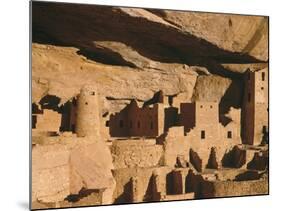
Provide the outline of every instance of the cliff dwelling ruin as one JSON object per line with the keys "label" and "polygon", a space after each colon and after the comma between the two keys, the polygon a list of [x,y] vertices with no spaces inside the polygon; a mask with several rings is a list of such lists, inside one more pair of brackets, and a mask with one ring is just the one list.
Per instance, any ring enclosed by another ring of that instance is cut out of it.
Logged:
{"label": "cliff dwelling ruin", "polygon": [[[141,9],[55,3],[32,2],[32,116],[31,120],[32,132],[32,209],[69,207],[114,204],[199,199],[221,197],[268,194],[269,125],[268,118],[269,106],[268,95],[269,83],[267,33],[268,17],[220,14],[220,16],[204,13],[193,16],[193,12],[164,11]],[[197,24],[189,25],[191,19]],[[93,26],[96,30],[91,30],[88,26]]]}

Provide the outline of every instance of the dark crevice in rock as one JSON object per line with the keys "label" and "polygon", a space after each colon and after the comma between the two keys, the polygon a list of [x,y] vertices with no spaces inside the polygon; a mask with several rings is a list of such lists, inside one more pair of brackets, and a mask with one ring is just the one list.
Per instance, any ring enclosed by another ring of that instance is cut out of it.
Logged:
{"label": "dark crevice in rock", "polygon": [[136,65],[123,59],[123,57],[119,54],[110,50],[111,49],[101,48],[94,48],[94,46],[91,50],[85,49],[81,49],[78,51],[77,52],[78,55],[82,55],[86,57],[87,59],[95,61],[101,63],[109,65],[124,66],[130,67],[132,68],[136,68]]}
{"label": "dark crevice in rock", "polygon": [[140,102],[144,102],[144,101],[140,99],[130,98],[116,98],[111,96],[107,96],[106,99],[112,101],[125,100],[132,101],[130,100],[135,100]]}

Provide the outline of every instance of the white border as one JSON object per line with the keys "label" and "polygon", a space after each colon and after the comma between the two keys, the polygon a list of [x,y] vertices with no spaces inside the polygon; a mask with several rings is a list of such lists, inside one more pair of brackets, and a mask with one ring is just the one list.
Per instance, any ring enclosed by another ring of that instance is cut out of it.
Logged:
{"label": "white border", "polygon": [[[0,174],[1,188],[0,192],[1,198],[1,210],[27,210],[28,206],[28,189],[29,185],[28,164],[29,110],[29,58],[28,56],[29,46],[28,42],[29,38],[29,2],[26,0],[7,0],[1,3],[1,65],[1,117],[0,126],[1,134],[0,138],[1,148],[0,154],[1,166]],[[173,0],[84,0],[67,0],[67,2],[90,3],[94,4],[109,5],[172,9],[245,14],[266,15],[270,15],[270,119],[270,141],[271,145],[270,158],[271,171],[270,178],[270,196],[249,197],[188,201],[161,203],[153,203],[136,205],[108,206],[90,208],[66,209],[69,210],[115,210],[120,209],[125,210],[142,210],[146,209],[153,210],[161,209],[168,210],[221,210],[234,211],[248,209],[257,211],[262,210],[276,210],[280,205],[280,179],[281,179],[279,163],[281,146],[280,134],[278,130],[281,124],[279,120],[281,116],[280,111],[280,91],[281,70],[279,70],[280,40],[281,36],[280,31],[280,7],[277,0]]]}

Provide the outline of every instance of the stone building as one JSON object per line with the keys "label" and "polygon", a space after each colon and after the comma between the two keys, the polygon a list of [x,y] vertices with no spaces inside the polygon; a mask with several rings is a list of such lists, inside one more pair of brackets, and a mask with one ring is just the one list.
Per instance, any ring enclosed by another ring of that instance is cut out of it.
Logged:
{"label": "stone building", "polygon": [[[71,203],[92,203],[102,204],[178,200],[218,196],[222,196],[226,193],[220,191],[226,187],[230,187],[242,194],[244,193],[240,186],[243,181],[230,181],[240,173],[236,169],[230,172],[229,168],[238,168],[242,171],[247,173],[248,169],[265,169],[267,165],[267,155],[261,149],[241,148],[240,127],[240,110],[230,109],[228,117],[230,121],[226,124],[221,123],[219,117],[219,102],[206,102],[198,101],[190,103],[173,103],[173,97],[164,96],[162,91],[158,92],[141,107],[133,100],[119,112],[110,115],[108,122],[110,140],[102,140],[100,133],[101,126],[97,89],[91,86],[84,86],[78,96],[60,106],[52,105],[43,106],[42,110],[34,108],[35,121],[33,126],[38,129],[42,128],[46,131],[56,131],[58,136],[50,137],[32,137],[47,145],[56,142],[61,148],[61,154],[62,158],[50,161],[55,168],[58,162],[62,162],[63,166],[54,173],[52,168],[46,173],[42,173],[43,167],[39,161],[41,153],[40,145],[35,145],[33,152],[39,164],[34,165],[34,183],[34,194],[33,198],[42,199],[46,202],[55,202],[67,206]],[[252,125],[252,127],[244,127],[248,140],[255,139],[267,124],[265,120],[267,105],[267,76],[262,70],[257,72],[250,72],[249,81],[245,90],[250,95],[245,95],[247,101],[243,105],[244,115],[251,115],[243,119],[245,124]],[[57,175],[63,175],[62,180],[58,180],[56,186],[52,186],[56,181],[50,181],[50,190],[44,190],[44,181],[38,175],[42,178],[47,178],[51,176],[55,179]],[[256,180],[250,187],[263,186],[264,181]],[[46,192],[51,195],[61,190],[66,191],[51,198],[45,196]],[[51,145],[46,154],[50,154],[49,159],[53,159]],[[76,197],[80,199],[77,202],[65,199]],[[254,190],[253,193],[262,193],[268,190]],[[231,166],[225,163],[227,159],[231,159]],[[226,195],[233,195],[233,191],[228,191]],[[63,131],[69,131],[74,132],[69,135]],[[87,183],[86,190],[80,188]],[[41,115],[46,124],[39,118]]]}
{"label": "stone building", "polygon": [[132,137],[136,136],[151,137],[156,137],[162,134],[164,129],[164,107],[162,103],[157,103],[152,106],[145,106],[142,108],[140,108],[135,100],[132,100],[131,103],[118,113],[112,114],[109,121],[109,132],[112,137]]}
{"label": "stone building", "polygon": [[245,72],[244,80],[245,86],[242,115],[242,139],[244,144],[255,145],[259,145],[262,143],[263,139],[267,139],[268,127],[268,68],[267,68],[256,71],[249,70]]}
{"label": "stone building", "polygon": [[204,136],[205,138],[207,134],[210,134],[217,129],[216,126],[217,126],[219,122],[218,103],[212,102],[195,102],[191,103],[181,103],[180,106],[180,121],[182,126],[183,124],[185,133],[189,132],[192,129],[196,126],[198,127],[202,127],[201,134],[201,136],[204,140]]}
{"label": "stone building", "polygon": [[[241,144],[240,131],[240,125],[232,120],[226,125],[221,124],[219,120],[219,106],[217,102],[203,102],[181,103],[179,113],[178,108],[174,107],[169,103],[169,105],[164,103],[163,93],[161,91],[157,99],[155,96],[145,104],[143,108],[140,108],[134,99],[131,103],[118,113],[111,115],[109,123],[110,133],[112,137],[155,137],[157,145],[151,147],[156,148],[156,146],[163,145],[164,149],[163,154],[163,164],[172,167],[176,166],[180,158],[185,161],[191,163],[199,171],[203,171],[206,167],[218,169],[222,166],[223,157],[227,151],[237,144]],[[134,158],[137,159],[141,153],[136,153],[136,150],[131,149],[127,143],[127,147],[134,152]],[[124,155],[125,157],[128,150],[119,153],[117,160]],[[144,143],[144,140],[139,140],[139,144]],[[126,161],[127,164],[132,161]],[[127,142],[133,142],[129,140]]]}
{"label": "stone building", "polygon": [[181,106],[179,121],[179,126],[169,128],[169,130],[163,142],[165,148],[164,153],[164,159],[165,165],[172,166],[176,165],[179,158],[188,162],[193,165],[196,170],[201,172],[206,168],[212,168],[217,169],[222,167],[222,161],[226,152],[236,145],[241,143],[239,125],[231,122],[224,127],[219,121],[219,107],[217,102],[194,102],[192,103],[182,103]]}
{"label": "stone building", "polygon": [[161,90],[156,92],[152,98],[145,102],[144,101],[143,107],[139,107],[136,100],[132,100],[130,104],[128,105],[118,113],[111,114],[108,124],[109,129],[111,137],[157,137],[168,131],[169,127],[177,126],[179,121],[179,108],[172,106],[172,96],[165,96]]}
{"label": "stone building", "polygon": [[[194,138],[204,140],[212,139],[219,140],[230,139],[228,140],[236,139],[240,136],[239,132],[238,127],[232,126],[229,124],[224,127],[219,121],[219,107],[217,102],[194,102],[192,103],[181,103],[180,114],[180,125],[184,126],[185,135],[193,134]],[[194,135],[195,130],[199,132]]]}
{"label": "stone building", "polygon": [[43,135],[43,134],[48,135],[54,135],[58,133],[60,129],[61,121],[61,114],[57,111],[52,109],[46,108],[47,109],[42,108],[41,110],[40,106],[34,103],[32,105],[32,131],[35,135],[35,133]]}

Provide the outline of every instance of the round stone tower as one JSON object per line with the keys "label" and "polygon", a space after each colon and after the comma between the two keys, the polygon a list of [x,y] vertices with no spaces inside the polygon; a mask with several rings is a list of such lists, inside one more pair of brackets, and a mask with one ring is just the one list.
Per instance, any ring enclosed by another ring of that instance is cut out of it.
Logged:
{"label": "round stone tower", "polygon": [[78,97],[77,104],[77,113],[76,130],[77,136],[80,137],[91,136],[100,137],[100,123],[99,110],[98,101],[97,90],[95,87],[87,85],[82,88]]}

